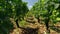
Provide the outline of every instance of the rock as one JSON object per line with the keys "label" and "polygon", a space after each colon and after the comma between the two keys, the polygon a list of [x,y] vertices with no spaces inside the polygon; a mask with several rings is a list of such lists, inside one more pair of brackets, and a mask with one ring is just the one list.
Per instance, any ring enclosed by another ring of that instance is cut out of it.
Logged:
{"label": "rock", "polygon": [[22,34],[22,29],[18,28],[14,29],[11,33],[10,31],[10,34]]}
{"label": "rock", "polygon": [[57,32],[51,29],[50,30],[50,34],[59,34]]}

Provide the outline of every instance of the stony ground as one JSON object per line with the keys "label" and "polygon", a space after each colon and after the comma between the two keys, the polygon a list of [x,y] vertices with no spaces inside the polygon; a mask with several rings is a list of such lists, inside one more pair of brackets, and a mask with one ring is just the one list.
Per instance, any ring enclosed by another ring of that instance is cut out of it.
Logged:
{"label": "stony ground", "polygon": [[[37,19],[34,18],[34,17],[30,17],[25,19],[27,23],[28,22],[30,23],[28,24],[27,24],[26,28],[22,29],[20,28],[16,28],[11,32],[9,33],[12,34],[47,34],[47,32],[45,24],[38,23]],[[60,32],[59,30],[58,31],[59,31],[58,33],[56,30],[50,28],[50,34],[60,34]],[[60,23],[55,24],[53,25],[56,26],[57,29],[59,29],[60,29],[60,24]],[[57,27],[58,25],[59,27]]]}

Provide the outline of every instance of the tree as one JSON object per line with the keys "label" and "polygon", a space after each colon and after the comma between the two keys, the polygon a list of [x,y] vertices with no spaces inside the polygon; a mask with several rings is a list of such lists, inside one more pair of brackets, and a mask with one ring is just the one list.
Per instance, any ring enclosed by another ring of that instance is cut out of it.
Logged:
{"label": "tree", "polygon": [[[20,22],[21,18],[24,18],[25,14],[28,12],[28,7],[27,7],[27,3],[24,2],[22,2],[22,0],[0,0],[0,26],[6,28],[6,29],[10,28],[11,30],[10,25],[12,28],[13,26],[11,26],[13,24],[10,22],[10,18],[13,18],[16,21],[16,25],[18,23],[18,19]],[[6,34],[9,34],[7,32],[4,31],[5,32],[4,34],[6,33]],[[7,25],[9,25],[9,27],[7,27],[7,28],[6,27]],[[18,18],[16,19],[16,18]],[[8,23],[8,24],[7,23]],[[9,31],[9,30],[8,30]]]}
{"label": "tree", "polygon": [[49,31],[49,22],[51,19],[53,23],[57,22],[56,17],[57,19],[60,12],[59,11],[60,7],[59,9],[60,5],[59,6],[60,2],[59,0],[38,0],[38,1],[33,7],[30,11],[34,14],[37,19],[38,17],[38,21],[40,16],[41,16],[45,18],[44,20],[48,31]]}

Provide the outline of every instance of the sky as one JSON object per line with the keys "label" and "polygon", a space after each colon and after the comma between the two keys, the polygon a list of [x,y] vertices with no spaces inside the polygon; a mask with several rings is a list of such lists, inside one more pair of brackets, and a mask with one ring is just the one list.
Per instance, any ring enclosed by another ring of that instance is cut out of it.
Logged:
{"label": "sky", "polygon": [[28,6],[29,9],[31,9],[34,4],[35,3],[39,0],[21,0],[24,2],[28,2],[27,6]]}

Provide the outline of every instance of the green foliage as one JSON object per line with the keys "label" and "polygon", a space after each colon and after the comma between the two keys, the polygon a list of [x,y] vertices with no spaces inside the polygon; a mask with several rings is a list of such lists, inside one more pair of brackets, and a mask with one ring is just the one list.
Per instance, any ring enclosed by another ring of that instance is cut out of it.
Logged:
{"label": "green foliage", "polygon": [[27,24],[28,26],[28,22],[24,21],[26,20],[21,20],[23,21],[19,21],[21,22],[19,23],[20,27],[26,27]]}
{"label": "green foliage", "polygon": [[[38,3],[37,1],[31,10],[30,10],[32,14],[34,14],[36,18],[36,16],[39,17],[37,16],[49,17],[51,21],[52,20],[54,23],[58,21],[56,18],[60,17],[59,14],[60,16],[59,12],[60,14],[60,9],[59,11],[60,7],[59,9],[60,5],[59,6],[60,2],[59,0],[38,0]],[[60,21],[60,20],[59,19],[59,21]]]}
{"label": "green foliage", "polygon": [[3,0],[5,1],[1,0],[0,3],[0,12],[1,18],[7,17],[11,17],[16,18],[14,17],[19,18],[23,18],[24,16],[28,11],[28,9],[26,5],[28,4],[24,2],[23,2],[20,0]]}
{"label": "green foliage", "polygon": [[[10,31],[8,30],[13,28],[13,26],[10,21],[9,18],[13,18],[16,19],[16,18],[21,20],[22,17],[23,19],[25,15],[28,11],[27,3],[26,2],[22,2],[22,0],[0,0],[0,26],[5,28],[4,29],[4,31],[2,27],[0,30],[1,31],[6,33],[2,33],[4,34],[7,33],[5,34],[10,34],[6,32],[8,32]],[[1,34],[1,33],[0,32],[0,34]]]}
{"label": "green foliage", "polygon": [[0,34],[9,34],[10,31],[13,30],[13,25],[10,21],[9,18],[7,18],[3,20],[0,20],[0,28],[1,26],[0,30]]}

